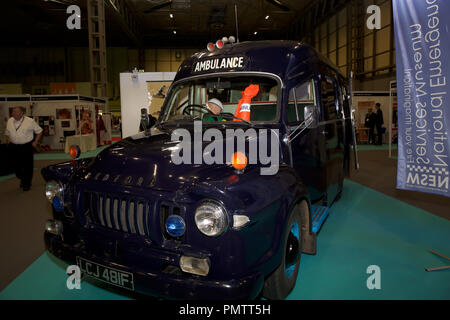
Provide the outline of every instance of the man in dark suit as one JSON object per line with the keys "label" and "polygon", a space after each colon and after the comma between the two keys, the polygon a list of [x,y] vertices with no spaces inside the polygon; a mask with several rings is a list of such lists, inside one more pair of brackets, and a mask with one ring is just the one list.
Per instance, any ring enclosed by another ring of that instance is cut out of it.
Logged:
{"label": "man in dark suit", "polygon": [[380,103],[376,103],[376,117],[375,124],[377,131],[377,137],[378,135],[377,143],[378,145],[382,145],[382,125],[384,124],[383,115],[382,111],[380,107],[381,107]]}
{"label": "man in dark suit", "polygon": [[365,118],[365,127],[369,129],[368,132],[368,144],[375,144],[375,137],[374,133],[375,121],[376,116],[375,113],[372,112],[372,108],[369,108]]}

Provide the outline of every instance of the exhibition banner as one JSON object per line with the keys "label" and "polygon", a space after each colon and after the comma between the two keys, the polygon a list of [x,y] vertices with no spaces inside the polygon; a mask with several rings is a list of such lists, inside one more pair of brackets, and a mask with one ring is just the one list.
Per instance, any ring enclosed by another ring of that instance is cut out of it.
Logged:
{"label": "exhibition banner", "polygon": [[450,88],[450,65],[448,61],[448,54],[450,50],[450,38],[448,33],[450,25],[450,0],[393,0],[393,10],[395,29],[397,76],[398,120],[398,161],[397,188],[436,194],[450,197],[449,186],[449,165],[450,147],[448,136],[450,121],[450,102],[449,98]]}

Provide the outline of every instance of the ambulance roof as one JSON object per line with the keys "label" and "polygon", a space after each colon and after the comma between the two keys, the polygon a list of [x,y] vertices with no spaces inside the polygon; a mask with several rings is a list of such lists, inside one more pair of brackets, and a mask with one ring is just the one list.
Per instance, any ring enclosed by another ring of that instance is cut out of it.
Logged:
{"label": "ambulance roof", "polygon": [[331,61],[322,55],[309,45],[297,41],[277,40],[269,40],[267,41],[261,41],[243,42],[225,45],[222,49],[215,49],[212,53],[206,50],[196,53],[182,63],[174,80],[176,81],[194,76],[213,74],[219,72],[259,72],[275,74],[281,78],[284,82],[304,76],[308,77],[319,72],[319,66],[324,64],[330,67],[340,74],[339,70],[335,67]]}

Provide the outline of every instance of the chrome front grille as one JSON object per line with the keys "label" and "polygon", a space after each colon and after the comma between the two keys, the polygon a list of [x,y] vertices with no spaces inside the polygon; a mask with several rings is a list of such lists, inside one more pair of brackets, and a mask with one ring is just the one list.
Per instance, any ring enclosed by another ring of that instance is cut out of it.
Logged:
{"label": "chrome front grille", "polygon": [[125,198],[113,195],[93,192],[86,192],[84,199],[84,211],[93,223],[107,228],[128,233],[150,237],[149,226],[149,222],[151,214],[149,202],[143,199],[139,199],[130,197]]}

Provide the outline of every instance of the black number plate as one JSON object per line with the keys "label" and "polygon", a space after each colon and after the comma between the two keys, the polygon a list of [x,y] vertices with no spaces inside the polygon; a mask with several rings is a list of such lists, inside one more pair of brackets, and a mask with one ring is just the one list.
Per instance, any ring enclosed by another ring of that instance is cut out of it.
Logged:
{"label": "black number plate", "polygon": [[131,290],[134,290],[133,275],[132,273],[122,271],[112,268],[101,265],[79,257],[76,257],[78,267],[80,267],[81,271],[90,276],[104,282],[117,286]]}

